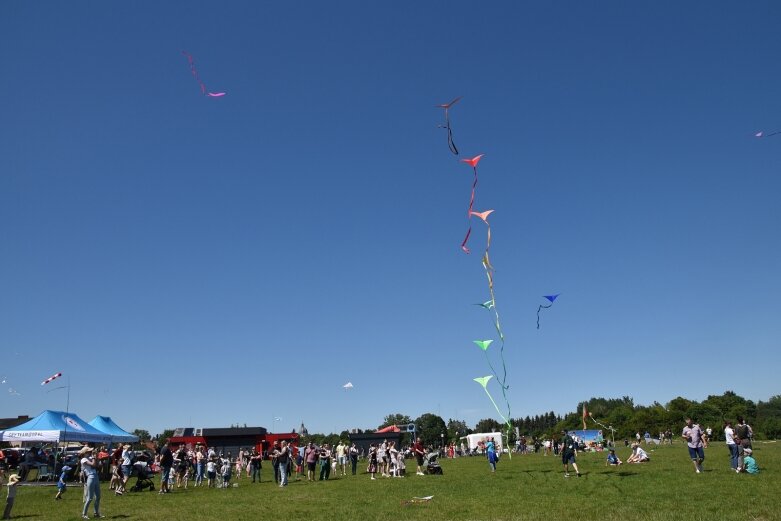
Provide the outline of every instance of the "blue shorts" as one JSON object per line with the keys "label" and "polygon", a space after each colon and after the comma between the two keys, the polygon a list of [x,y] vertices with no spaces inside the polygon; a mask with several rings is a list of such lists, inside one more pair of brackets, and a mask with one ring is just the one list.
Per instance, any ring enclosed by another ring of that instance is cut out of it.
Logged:
{"label": "blue shorts", "polygon": [[703,447],[694,448],[690,447],[688,447],[689,453],[692,460],[704,460],[704,451]]}
{"label": "blue shorts", "polygon": [[169,482],[171,467],[169,466],[163,466],[162,468],[161,481],[165,483]]}
{"label": "blue shorts", "polygon": [[123,477],[128,479],[131,477],[132,471],[132,467],[129,465],[122,465],[121,468],[123,476]]}
{"label": "blue shorts", "polygon": [[565,464],[575,464],[576,462],[575,453],[573,452],[566,452],[562,454],[562,463]]}

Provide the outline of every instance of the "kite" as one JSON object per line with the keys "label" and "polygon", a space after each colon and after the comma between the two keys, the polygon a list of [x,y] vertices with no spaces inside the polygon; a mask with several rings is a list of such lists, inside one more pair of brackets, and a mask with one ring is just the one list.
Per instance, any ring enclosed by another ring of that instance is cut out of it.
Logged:
{"label": "kite", "polygon": [[41,386],[43,386],[60,377],[62,374],[63,373],[59,372],[41,382]]}
{"label": "kite", "polygon": [[491,402],[494,406],[497,412],[508,426],[511,425],[507,418],[503,415],[490,393],[487,388],[488,383],[493,376],[494,375],[489,375],[482,377],[474,378],[473,380],[481,385],[488,396]]}
{"label": "kite", "polygon": [[445,128],[447,131],[447,136],[448,146],[451,152],[455,155],[459,155],[458,149],[453,141],[452,134],[452,129],[450,125],[449,118],[449,109],[459,101],[462,97],[457,97],[448,103],[436,105],[436,107],[444,109],[445,123],[444,125],[439,125],[438,128]]}
{"label": "kite", "polygon": [[765,137],[770,137],[776,135],[781,134],[781,131],[776,131],[768,133],[763,132],[765,131],[760,131],[756,133],[755,132],[754,137],[760,138]]}
{"label": "kite", "polygon": [[7,377],[3,377],[2,379],[2,383],[1,381],[0,383],[5,384],[7,380]]}
{"label": "kite", "polygon": [[484,154],[480,154],[470,159],[463,159],[460,161],[472,166],[474,174],[469,206],[468,208],[467,217],[470,222],[468,230],[464,239],[461,245],[461,249],[469,255],[470,251],[467,245],[471,232],[471,217],[473,213],[473,209],[475,196],[475,192],[478,180],[477,166]]}
{"label": "kite", "polygon": [[182,53],[187,59],[190,67],[191,73],[199,85],[202,94],[206,96],[215,98],[225,96],[226,92],[212,92],[208,91],[205,85],[201,79],[195,66],[193,57],[187,51],[182,51]]}
{"label": "kite", "polygon": [[15,389],[9,387],[8,392],[13,396],[21,396],[20,392],[19,394]]}
{"label": "kite", "polygon": [[346,384],[342,386],[345,390],[352,389],[354,387],[352,383],[351,382],[347,382]]}
{"label": "kite", "polygon": [[543,309],[547,309],[551,307],[553,303],[560,294],[556,294],[554,295],[550,295],[542,296],[546,299],[550,301],[550,304],[546,305],[539,305],[537,312],[537,329],[541,328],[540,327],[540,311]]}
{"label": "kite", "polygon": [[402,501],[402,505],[407,506],[411,504],[422,503],[426,503],[432,500],[434,496],[432,495],[433,496],[418,497],[414,497],[410,500],[408,500]]}

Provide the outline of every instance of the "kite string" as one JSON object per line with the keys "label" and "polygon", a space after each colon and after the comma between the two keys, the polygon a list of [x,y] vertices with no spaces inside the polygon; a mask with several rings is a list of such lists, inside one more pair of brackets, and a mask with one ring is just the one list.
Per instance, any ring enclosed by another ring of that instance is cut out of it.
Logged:
{"label": "kite string", "polygon": [[546,309],[550,308],[553,304],[552,303],[548,305],[539,305],[537,312],[537,329],[540,329],[540,312],[542,309]]}
{"label": "kite string", "polygon": [[474,202],[475,198],[476,188],[478,181],[477,167],[475,165],[473,168],[474,174],[474,178],[472,186],[470,200],[467,215],[469,227],[465,237],[462,243],[461,247],[464,252],[468,254],[470,251],[467,245],[472,229],[471,222],[471,218],[473,210]]}

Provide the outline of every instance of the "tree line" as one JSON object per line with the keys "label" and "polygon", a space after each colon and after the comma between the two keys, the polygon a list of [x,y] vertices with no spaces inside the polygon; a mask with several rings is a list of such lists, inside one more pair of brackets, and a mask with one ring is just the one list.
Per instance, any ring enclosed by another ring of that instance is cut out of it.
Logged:
{"label": "tree line", "polygon": [[[738,395],[732,391],[726,391],[721,395],[711,395],[701,402],[678,397],[663,405],[658,402],[648,405],[635,404],[631,397],[613,398],[593,398],[577,404],[576,410],[561,416],[552,411],[539,415],[511,419],[514,430],[510,432],[510,444],[516,441],[515,429],[523,437],[549,437],[557,435],[562,429],[573,430],[582,430],[584,404],[589,414],[587,418],[587,429],[604,429],[597,422],[615,429],[615,439],[632,438],[638,431],[642,434],[649,432],[656,438],[660,432],[670,431],[676,436],[680,434],[686,418],[690,417],[704,428],[712,427],[715,439],[722,439],[724,422],[730,421],[734,424],[738,416],[745,418],[752,427],[758,439],[775,439],[781,436],[781,395],[774,395],[766,401],[753,402]],[[370,433],[390,425],[402,425],[415,424],[416,434],[424,444],[435,446],[455,442],[467,434],[485,432],[504,432],[506,426],[492,418],[482,419],[471,428],[464,420],[450,418],[446,421],[436,414],[426,413],[414,419],[405,414],[395,413],[385,416],[377,429],[355,429],[360,433]],[[341,440],[348,440],[350,432],[346,430],[339,433],[321,434],[309,433],[303,441],[308,442],[336,444]],[[149,432],[137,429],[134,433],[149,440]],[[166,439],[172,435],[174,431],[168,430],[155,438]],[[411,434],[403,434],[402,443],[411,442]]]}

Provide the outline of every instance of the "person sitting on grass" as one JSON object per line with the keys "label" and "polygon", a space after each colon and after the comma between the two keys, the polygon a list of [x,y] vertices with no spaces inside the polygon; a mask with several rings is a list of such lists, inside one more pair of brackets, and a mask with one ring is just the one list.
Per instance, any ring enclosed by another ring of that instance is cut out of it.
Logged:
{"label": "person sitting on grass", "polygon": [[627,460],[627,463],[640,463],[650,461],[650,458],[646,452],[642,448],[639,443],[632,444],[633,452]]}
{"label": "person sitting on grass", "polygon": [[606,465],[617,466],[622,464],[623,463],[617,456],[614,449],[611,448],[607,457],[606,464]]}
{"label": "person sitting on grass", "polygon": [[759,473],[759,468],[756,461],[753,457],[753,450],[750,448],[744,448],[743,471],[749,474],[755,475]]}

